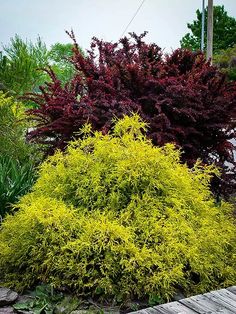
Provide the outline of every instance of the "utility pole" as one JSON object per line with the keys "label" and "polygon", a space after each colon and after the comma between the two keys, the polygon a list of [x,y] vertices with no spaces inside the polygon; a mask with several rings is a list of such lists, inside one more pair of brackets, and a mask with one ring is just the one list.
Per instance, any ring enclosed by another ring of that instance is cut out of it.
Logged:
{"label": "utility pole", "polygon": [[202,18],[201,33],[201,50],[203,53],[204,49],[204,39],[205,23],[205,0],[202,0]]}
{"label": "utility pole", "polygon": [[211,59],[212,61],[213,51],[213,0],[208,0],[208,8],[207,15],[208,13],[207,22],[207,60]]}

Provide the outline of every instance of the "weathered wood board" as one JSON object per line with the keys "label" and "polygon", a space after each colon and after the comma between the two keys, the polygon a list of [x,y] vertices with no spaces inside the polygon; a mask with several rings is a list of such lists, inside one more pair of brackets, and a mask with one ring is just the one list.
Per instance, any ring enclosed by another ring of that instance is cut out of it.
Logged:
{"label": "weathered wood board", "polygon": [[200,314],[211,313],[219,313],[232,314],[232,310],[231,312],[228,308],[227,310],[223,305],[217,303],[203,295],[199,295],[195,296],[185,299],[178,301],[193,309],[198,313]]}
{"label": "weathered wood board", "polygon": [[197,314],[219,314],[217,313],[226,314],[236,314],[236,285],[228,288],[210,292],[202,295],[198,295],[177,301],[164,304],[157,306],[147,308],[139,311],[133,312],[133,314]]}
{"label": "weathered wood board", "polygon": [[232,293],[236,294],[236,286],[233,286],[226,289]]}
{"label": "weathered wood board", "polygon": [[193,310],[189,308],[177,301],[169,303],[167,303],[163,305],[160,305],[153,308],[157,310],[162,310],[163,312],[161,313],[166,314],[175,314],[182,313],[191,314],[195,314],[197,313]]}

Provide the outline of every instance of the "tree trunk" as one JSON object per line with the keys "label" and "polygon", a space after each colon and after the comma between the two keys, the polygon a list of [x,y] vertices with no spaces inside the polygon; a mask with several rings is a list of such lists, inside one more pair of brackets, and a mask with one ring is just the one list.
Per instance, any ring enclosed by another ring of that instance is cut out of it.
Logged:
{"label": "tree trunk", "polygon": [[208,8],[207,25],[207,60],[212,60],[213,52],[213,0],[208,0]]}

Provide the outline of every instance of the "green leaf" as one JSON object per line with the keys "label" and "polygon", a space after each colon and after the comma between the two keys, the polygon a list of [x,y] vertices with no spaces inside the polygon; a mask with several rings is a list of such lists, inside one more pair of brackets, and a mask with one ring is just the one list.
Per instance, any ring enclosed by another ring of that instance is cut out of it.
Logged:
{"label": "green leaf", "polygon": [[26,310],[30,309],[30,306],[31,302],[27,301],[29,302],[20,302],[13,305],[13,308],[17,310]]}
{"label": "green leaf", "polygon": [[158,295],[152,295],[152,293],[149,297],[148,304],[151,306],[157,305],[162,303],[162,298]]}

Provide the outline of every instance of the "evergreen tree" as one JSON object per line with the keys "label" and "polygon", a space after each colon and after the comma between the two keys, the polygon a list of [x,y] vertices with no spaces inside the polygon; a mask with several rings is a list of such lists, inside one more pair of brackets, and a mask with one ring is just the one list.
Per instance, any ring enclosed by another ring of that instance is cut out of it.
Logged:
{"label": "evergreen tree", "polygon": [[50,49],[47,49],[46,45],[38,36],[36,43],[30,41],[24,40],[17,35],[10,40],[10,44],[2,47],[2,51],[0,51],[0,90],[19,96],[29,92],[39,92],[39,86],[44,84],[46,80],[49,81],[49,76],[43,69],[50,66],[64,84],[70,80],[71,80],[74,72],[74,68],[69,61],[73,54],[72,50],[73,46],[72,44],[65,44],[57,43],[52,45]]}
{"label": "evergreen tree", "polygon": [[[232,47],[236,44],[236,19],[227,15],[229,14],[225,11],[224,6],[214,6],[214,23],[213,27],[214,31],[213,38],[213,49],[214,53],[218,52],[225,49]],[[180,43],[182,48],[187,48],[195,51],[200,49],[201,37],[201,25],[202,13],[198,10],[196,11],[197,19],[192,22],[187,24],[188,29],[192,32],[187,33],[181,40]],[[205,10],[205,25],[207,25],[207,7]],[[207,29],[205,27],[204,38],[206,44],[207,33]]]}
{"label": "evergreen tree", "polygon": [[25,41],[15,34],[15,38],[11,38],[10,44],[7,46],[3,46],[3,50],[0,54],[0,81],[6,90],[11,92],[13,94],[21,95],[26,92],[33,91],[37,91],[39,85],[45,81],[45,75],[42,71],[38,71],[38,69],[47,66],[48,60],[48,52],[46,46],[42,41],[40,37],[37,38],[37,42],[35,44],[30,41]]}

